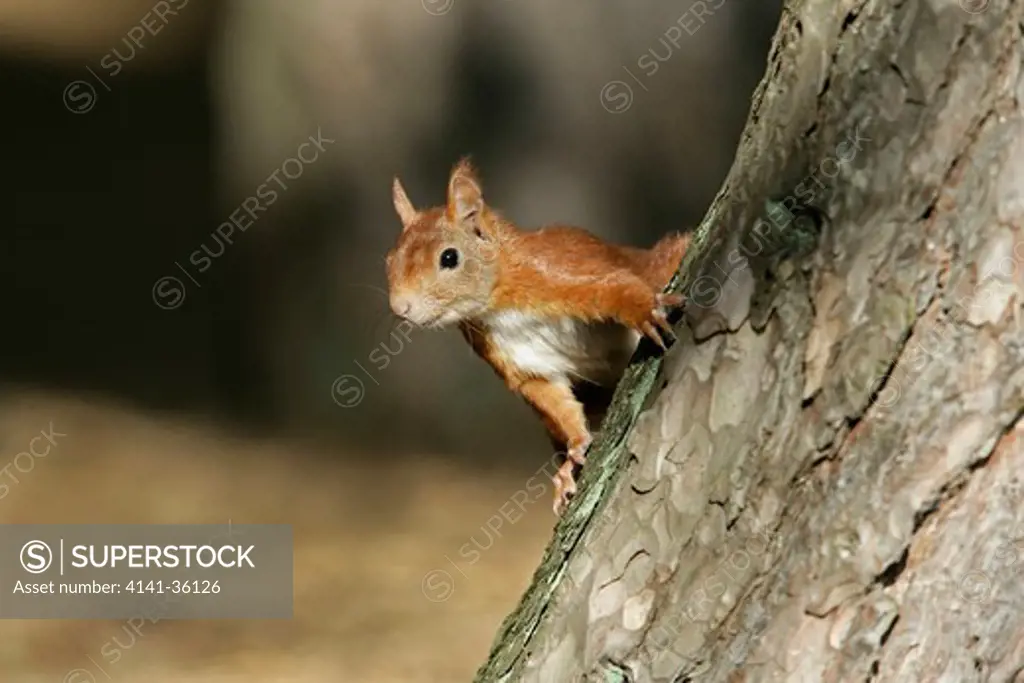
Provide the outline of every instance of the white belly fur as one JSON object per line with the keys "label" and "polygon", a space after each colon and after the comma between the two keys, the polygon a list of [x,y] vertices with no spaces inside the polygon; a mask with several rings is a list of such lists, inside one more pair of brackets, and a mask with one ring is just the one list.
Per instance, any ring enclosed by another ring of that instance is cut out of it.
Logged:
{"label": "white belly fur", "polygon": [[569,318],[541,318],[515,312],[501,312],[484,321],[490,332],[490,340],[511,363],[521,370],[553,380],[574,383],[582,379],[599,385],[610,386],[617,381],[638,344],[640,334],[615,323],[587,323]]}

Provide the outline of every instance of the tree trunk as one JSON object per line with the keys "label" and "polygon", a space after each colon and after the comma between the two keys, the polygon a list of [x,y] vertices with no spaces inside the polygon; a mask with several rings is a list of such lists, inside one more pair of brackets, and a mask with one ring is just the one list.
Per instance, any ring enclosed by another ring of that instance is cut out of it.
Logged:
{"label": "tree trunk", "polygon": [[797,0],[787,2],[732,170],[705,218],[674,286],[692,301],[678,342],[663,359],[639,360],[629,369],[584,470],[581,492],[562,521],[518,609],[505,622],[476,681],[1024,681],[1024,340],[1020,320],[1024,289],[1024,8],[1013,0]]}

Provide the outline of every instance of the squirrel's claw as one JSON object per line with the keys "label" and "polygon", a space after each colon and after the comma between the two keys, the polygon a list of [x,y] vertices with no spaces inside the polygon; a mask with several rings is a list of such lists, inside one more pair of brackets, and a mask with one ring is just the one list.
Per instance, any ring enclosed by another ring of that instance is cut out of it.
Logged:
{"label": "squirrel's claw", "polygon": [[[593,440],[592,436],[588,435],[580,440],[573,446],[567,450],[567,459],[573,463],[581,466],[586,463],[586,453]],[[572,472],[571,466],[568,471],[571,476]]]}
{"label": "squirrel's claw", "polygon": [[682,305],[685,301],[685,296],[680,293],[666,293],[662,292],[655,295],[656,307],[663,309],[673,309]]}
{"label": "squirrel's claw", "polygon": [[661,333],[655,323],[646,321],[641,324],[641,329],[642,333],[664,351],[667,351],[667,346]]}
{"label": "squirrel's claw", "polygon": [[553,509],[556,516],[560,516],[568,506],[571,499],[578,490],[573,472],[575,465],[583,466],[586,461],[585,453],[592,442],[592,438],[588,437],[567,450],[567,457],[556,473],[552,478],[554,485],[554,502]]}
{"label": "squirrel's claw", "polygon": [[674,293],[657,293],[655,297],[655,306],[651,312],[650,320],[644,322],[641,326],[641,331],[664,351],[668,350],[665,341],[665,336],[674,339],[675,334],[667,316],[667,310],[679,307],[685,302],[685,298],[682,294]]}
{"label": "squirrel's claw", "polygon": [[568,458],[556,472],[552,479],[554,486],[554,496],[553,511],[556,516],[561,516],[569,504],[572,497],[576,492],[577,488],[573,474],[573,461]]}

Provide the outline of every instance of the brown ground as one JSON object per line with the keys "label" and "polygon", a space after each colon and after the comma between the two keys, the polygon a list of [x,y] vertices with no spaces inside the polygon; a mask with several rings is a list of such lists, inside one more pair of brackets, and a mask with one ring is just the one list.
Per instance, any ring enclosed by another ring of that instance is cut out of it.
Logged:
{"label": "brown ground", "polygon": [[[486,545],[482,526],[528,479],[535,469],[504,475],[473,472],[432,457],[362,467],[345,463],[340,455],[296,444],[258,442],[224,435],[213,428],[137,414],[92,402],[19,397],[0,401],[0,469],[51,421],[61,436],[51,453],[20,478],[0,504],[0,523],[114,522],[125,523],[292,523],[295,542],[295,615],[292,621],[163,621],[143,628],[143,633],[115,664],[106,664],[98,652],[115,635],[126,643],[121,621],[0,621],[0,680],[22,683],[163,682],[306,682],[365,681],[373,683],[468,680],[484,657],[498,625],[527,584],[553,525],[547,480],[543,496],[532,496],[524,517],[500,529],[501,535],[473,566],[463,560],[457,571],[447,562],[473,534]],[[433,569],[449,570],[455,590],[445,600],[431,601],[423,594],[423,576]]]}

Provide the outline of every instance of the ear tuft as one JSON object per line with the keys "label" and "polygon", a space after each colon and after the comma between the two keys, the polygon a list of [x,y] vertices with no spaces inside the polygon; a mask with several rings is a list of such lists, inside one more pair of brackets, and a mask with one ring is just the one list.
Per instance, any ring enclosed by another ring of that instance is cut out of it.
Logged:
{"label": "ear tuft", "polygon": [[408,228],[418,217],[418,213],[409,199],[399,179],[396,176],[393,181],[393,201],[395,209],[403,225],[403,230]]}
{"label": "ear tuft", "polygon": [[447,210],[450,219],[460,221],[468,220],[479,213],[483,207],[483,202],[481,186],[475,170],[468,157],[463,157],[454,167],[450,176],[448,188],[448,203]]}

